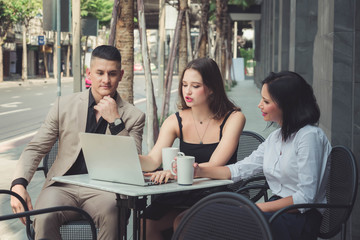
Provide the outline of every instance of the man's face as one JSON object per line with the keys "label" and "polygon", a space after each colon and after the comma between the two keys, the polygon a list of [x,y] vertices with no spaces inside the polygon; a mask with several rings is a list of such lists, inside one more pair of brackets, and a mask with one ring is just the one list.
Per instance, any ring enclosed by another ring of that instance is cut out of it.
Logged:
{"label": "man's face", "polygon": [[92,84],[91,89],[93,95],[96,101],[97,102],[105,96],[114,96],[119,82],[121,81],[123,74],[120,63],[113,61],[100,58],[93,58],[90,65],[90,69],[87,69],[86,74],[87,72],[87,77],[91,80]]}

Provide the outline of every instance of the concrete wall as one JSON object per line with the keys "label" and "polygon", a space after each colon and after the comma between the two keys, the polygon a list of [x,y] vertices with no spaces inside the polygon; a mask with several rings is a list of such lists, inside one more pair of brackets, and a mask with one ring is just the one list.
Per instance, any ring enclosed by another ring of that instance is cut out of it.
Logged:
{"label": "concrete wall", "polygon": [[[259,87],[261,82],[270,71],[291,70],[299,73],[313,86],[321,111],[320,125],[326,133],[333,146],[341,144],[351,148],[360,166],[360,46],[360,2],[356,0],[267,0],[262,2],[261,20],[255,24],[256,45],[256,58],[257,62],[254,77],[256,83]],[[360,197],[358,196],[352,215],[349,221],[347,239],[360,239]]]}
{"label": "concrete wall", "polygon": [[[314,75],[314,89],[322,112],[321,125],[330,137],[332,145],[344,145],[350,147],[359,162],[360,158],[360,149],[359,126],[360,122],[359,111],[360,111],[359,62],[360,56],[359,51],[360,41],[359,34],[360,24],[359,17],[360,5],[356,4],[356,0],[319,0],[319,13],[318,30],[314,46],[316,50],[313,55]],[[360,225],[358,220],[360,215],[360,199],[359,195],[348,225],[348,239],[360,239]]]}

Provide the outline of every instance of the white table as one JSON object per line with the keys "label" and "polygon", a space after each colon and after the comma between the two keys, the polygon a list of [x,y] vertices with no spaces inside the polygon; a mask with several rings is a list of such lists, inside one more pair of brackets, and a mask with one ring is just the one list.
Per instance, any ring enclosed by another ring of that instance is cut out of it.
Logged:
{"label": "white table", "polygon": [[[208,188],[232,184],[234,182],[230,180],[214,180],[206,178],[202,178],[194,179],[193,185],[189,186],[183,186],[179,185],[175,182],[161,185],[144,186],[140,186],[110,182],[89,179],[88,174],[83,174],[79,175],[74,175],[57,177],[53,177],[52,180],[59,182],[92,188],[115,193],[117,197],[117,204],[119,208],[120,220],[120,228],[121,234],[119,235],[126,240],[126,215],[124,209],[133,209],[133,239],[140,239],[140,228],[138,227],[140,222],[140,214],[146,207],[147,196],[158,194],[162,194],[192,190]],[[129,197],[125,199],[121,199],[120,195],[125,195]],[[145,232],[145,224],[144,227],[144,234]]]}

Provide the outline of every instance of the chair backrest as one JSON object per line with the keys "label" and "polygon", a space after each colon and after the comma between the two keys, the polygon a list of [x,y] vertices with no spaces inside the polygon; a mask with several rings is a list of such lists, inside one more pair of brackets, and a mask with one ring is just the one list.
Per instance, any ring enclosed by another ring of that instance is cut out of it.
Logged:
{"label": "chair backrest", "polygon": [[240,137],[238,145],[237,158],[238,161],[242,160],[246,157],[250,155],[253,151],[257,149],[260,144],[265,140],[262,136],[255,132],[249,131],[243,131]]}
{"label": "chair backrest", "polygon": [[[60,227],[60,232],[63,240],[64,239],[92,239],[92,236],[91,227],[88,222],[84,219],[80,218],[79,220],[75,220],[68,222],[64,224]],[[50,151],[43,159],[43,166],[42,170],[44,171],[45,178],[46,177],[49,170],[53,164],[56,159],[57,154],[58,150],[58,140],[57,140]]]}
{"label": "chair backrest", "polygon": [[[242,160],[246,157],[250,155],[253,151],[257,149],[260,144],[265,140],[261,135],[255,132],[251,131],[243,131],[240,137],[238,145],[237,157],[237,161],[241,161]],[[264,190],[260,189],[251,189],[246,192],[249,198],[256,202],[258,200],[262,197],[265,192]],[[235,192],[249,183],[246,181],[242,180],[228,186],[228,188]],[[265,184],[265,177],[264,177],[260,179],[262,180],[251,181],[250,183],[251,185],[258,184]],[[257,175],[255,176],[257,177],[261,177],[264,175],[261,173]]]}
{"label": "chair backrest", "polygon": [[245,197],[239,194],[227,192],[218,192],[210,195],[204,198],[190,208],[181,221],[172,238],[174,240],[193,240],[205,239],[208,240],[233,239],[261,240],[272,239],[271,231],[268,222],[255,204]]}
{"label": "chair backrest", "polygon": [[347,148],[343,146],[334,146],[329,157],[330,163],[330,174],[326,192],[327,204],[333,204],[348,205],[348,208],[330,208],[326,209],[323,215],[322,226],[321,224],[319,236],[327,239],[332,237],[339,233],[343,224],[345,224],[349,217],[356,199],[358,182],[358,172],[355,158],[352,152]]}
{"label": "chair backrest", "polygon": [[54,144],[52,148],[48,154],[43,158],[43,169],[45,177],[46,177],[48,172],[55,160],[57,155],[58,149],[58,139]]}

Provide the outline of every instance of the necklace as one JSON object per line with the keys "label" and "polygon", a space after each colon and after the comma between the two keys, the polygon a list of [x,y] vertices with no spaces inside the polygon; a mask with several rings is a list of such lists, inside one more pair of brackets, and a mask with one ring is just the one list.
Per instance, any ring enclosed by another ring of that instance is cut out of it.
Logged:
{"label": "necklace", "polygon": [[[200,144],[203,144],[203,139],[205,135],[210,122],[211,122],[212,119],[210,117],[210,120],[208,122],[204,132],[201,138],[198,130],[198,128],[197,130],[195,119],[192,111],[191,110],[192,114],[192,115],[194,123],[195,128],[198,136],[200,140]],[[200,125],[201,124],[204,122],[200,121]]]}

